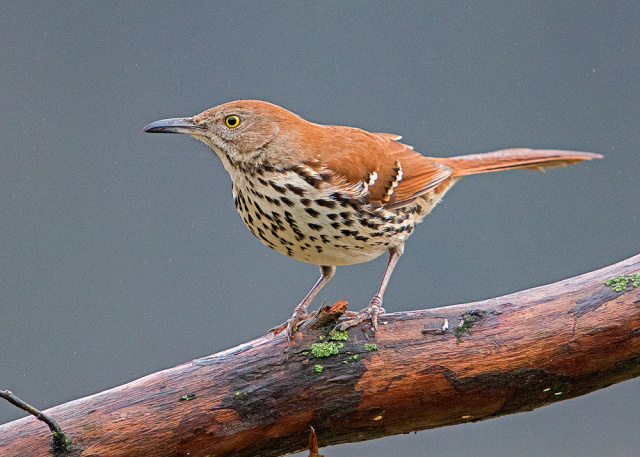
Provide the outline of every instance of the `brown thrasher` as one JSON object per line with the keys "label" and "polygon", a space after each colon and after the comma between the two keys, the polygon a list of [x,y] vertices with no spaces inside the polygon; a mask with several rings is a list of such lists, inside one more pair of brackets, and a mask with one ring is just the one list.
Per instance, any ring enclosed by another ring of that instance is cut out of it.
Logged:
{"label": "brown thrasher", "polygon": [[434,207],[452,185],[464,175],[518,168],[537,169],[567,165],[603,156],[598,154],[552,150],[512,149],[446,158],[425,157],[399,141],[401,137],[393,134],[371,133],[357,128],[314,124],[279,106],[262,101],[244,100],[223,104],[191,117],[160,120],[145,127],[144,132],[188,134],[206,143],[221,160],[231,178],[235,205],[247,227],[266,245],[287,256],[320,266],[321,277],[295,310],[292,317],[269,332],[277,333],[285,329],[289,336],[299,323],[311,317],[307,309],[314,297],[335,273],[336,266],[367,262],[388,251],[390,255],[379,289],[367,307],[358,312],[349,312],[338,328],[345,329],[370,318],[375,331],[378,315],[384,313],[382,306],[383,295],[394,267],[403,252],[405,242],[415,227]]}

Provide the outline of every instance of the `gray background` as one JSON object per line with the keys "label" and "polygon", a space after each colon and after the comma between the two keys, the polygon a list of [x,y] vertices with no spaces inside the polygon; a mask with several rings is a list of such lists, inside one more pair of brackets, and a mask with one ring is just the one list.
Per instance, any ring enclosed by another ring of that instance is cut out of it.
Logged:
{"label": "gray background", "polygon": [[[2,2],[0,29],[0,384],[42,409],[125,383],[143,375],[237,345],[284,321],[318,276],[317,267],[297,262],[268,249],[250,234],[236,213],[230,191],[230,181],[219,161],[201,144],[182,136],[142,134],[143,126],[160,118],[192,115],[217,104],[240,98],[257,98],[275,102],[315,122],[352,125],[370,130],[397,133],[424,154],[445,156],[519,146],[583,150],[604,153],[607,159],[544,173],[517,171],[467,178],[457,185],[411,237],[384,299],[387,311],[401,311],[484,299],[580,274],[637,254],[639,217],[640,9],[636,1],[448,2],[148,2]],[[526,414],[321,450],[328,457],[342,455],[488,455],[533,456],[636,455],[640,442],[636,419],[640,404],[638,379]],[[341,269],[317,301],[347,298],[354,310],[367,303],[377,287],[386,258]],[[24,416],[6,403],[0,403],[0,423]]]}

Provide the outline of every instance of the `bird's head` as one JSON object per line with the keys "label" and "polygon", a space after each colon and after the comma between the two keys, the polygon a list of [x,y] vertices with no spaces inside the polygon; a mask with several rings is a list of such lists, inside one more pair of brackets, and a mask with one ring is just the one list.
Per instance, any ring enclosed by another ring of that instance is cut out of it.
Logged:
{"label": "bird's head", "polygon": [[290,159],[298,139],[293,137],[297,129],[286,128],[293,124],[307,123],[302,118],[278,106],[267,102],[254,100],[241,100],[227,103],[214,107],[192,117],[166,119],[154,122],[145,127],[144,131],[150,133],[173,133],[188,134],[206,143],[225,162],[225,166],[243,165],[258,166],[266,162],[278,166]]}

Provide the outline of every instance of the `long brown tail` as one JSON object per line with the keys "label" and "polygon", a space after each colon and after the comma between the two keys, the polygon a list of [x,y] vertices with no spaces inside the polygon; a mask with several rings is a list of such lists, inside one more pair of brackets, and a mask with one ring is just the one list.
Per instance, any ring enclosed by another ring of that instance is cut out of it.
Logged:
{"label": "long brown tail", "polygon": [[543,171],[546,168],[570,165],[583,161],[604,157],[599,154],[581,152],[554,150],[538,150],[522,148],[514,148],[479,154],[475,154],[446,158],[436,158],[432,160],[450,166],[453,171],[451,178],[473,174],[519,168]]}

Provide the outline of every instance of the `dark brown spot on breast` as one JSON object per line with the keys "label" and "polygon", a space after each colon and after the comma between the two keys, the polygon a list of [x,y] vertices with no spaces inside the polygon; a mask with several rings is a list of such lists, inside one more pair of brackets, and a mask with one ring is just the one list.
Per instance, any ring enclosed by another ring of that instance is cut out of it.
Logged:
{"label": "dark brown spot on breast", "polygon": [[349,200],[349,197],[345,194],[338,192],[334,192],[330,194],[330,198],[338,202],[345,202]]}
{"label": "dark brown spot on breast", "polygon": [[294,205],[294,203],[288,198],[284,196],[280,197],[280,200],[288,206],[291,207],[295,206]]}
{"label": "dark brown spot on breast", "polygon": [[315,188],[319,188],[321,183],[322,183],[322,179],[312,175],[310,172],[302,167],[296,167],[292,170],[296,173],[310,185]]}
{"label": "dark brown spot on breast", "polygon": [[285,187],[295,194],[302,197],[305,193],[305,191],[304,189],[291,184],[286,184]]}
{"label": "dark brown spot on breast", "polygon": [[251,193],[257,197],[263,199],[264,199],[264,195],[261,193],[252,188],[248,190],[251,192],[249,193]]}
{"label": "dark brown spot on breast", "polygon": [[331,209],[335,208],[336,204],[336,202],[334,201],[322,199],[316,199],[315,202],[317,205],[329,208],[330,209]]}
{"label": "dark brown spot on breast", "polygon": [[365,218],[360,218],[359,220],[360,224],[364,227],[367,227],[376,230],[380,227],[380,225]]}
{"label": "dark brown spot on breast", "polygon": [[286,193],[286,189],[276,184],[273,181],[269,180],[268,183],[271,187],[279,193],[281,194],[285,194]]}
{"label": "dark brown spot on breast", "polygon": [[265,196],[265,197],[268,202],[277,206],[280,206],[281,204],[280,200],[279,199],[275,199],[268,196]]}

